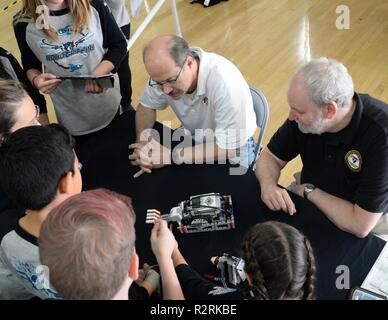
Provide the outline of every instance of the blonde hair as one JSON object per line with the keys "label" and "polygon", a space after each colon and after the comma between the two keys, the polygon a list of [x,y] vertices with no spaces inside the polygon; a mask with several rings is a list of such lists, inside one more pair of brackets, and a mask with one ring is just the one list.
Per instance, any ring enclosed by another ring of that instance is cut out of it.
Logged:
{"label": "blonde hair", "polygon": [[[66,5],[74,20],[73,29],[72,31],[75,33],[80,33],[84,27],[88,27],[90,20],[90,14],[91,10],[90,7],[90,0],[65,0]],[[37,21],[39,16],[36,12],[37,7],[43,5],[47,6],[45,0],[23,0],[23,7],[22,11],[25,15],[29,15],[32,19],[33,22]],[[58,40],[58,36],[56,31],[53,26],[49,26],[49,28],[43,30],[47,35],[54,40]],[[15,21],[16,23],[19,21]],[[46,17],[42,18],[45,19]]]}
{"label": "blonde hair", "polygon": [[90,299],[112,299],[122,286],[128,274],[128,269],[135,250],[135,231],[134,226],[136,218],[129,197],[104,189],[98,189],[80,193],[69,198],[52,210],[43,223],[40,232],[39,243],[40,259],[43,264],[49,267],[51,283],[63,299],[77,300]]}

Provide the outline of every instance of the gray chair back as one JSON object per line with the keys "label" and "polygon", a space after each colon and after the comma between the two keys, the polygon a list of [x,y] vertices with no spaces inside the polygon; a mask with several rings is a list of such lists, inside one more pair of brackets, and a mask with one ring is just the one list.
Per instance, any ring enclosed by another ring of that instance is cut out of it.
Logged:
{"label": "gray chair back", "polygon": [[254,87],[250,85],[251,96],[252,94],[253,105],[256,116],[256,123],[260,130],[259,136],[256,142],[255,155],[255,160],[252,165],[253,169],[259,156],[262,149],[262,141],[268,121],[269,115],[269,106],[267,100],[262,92]]}

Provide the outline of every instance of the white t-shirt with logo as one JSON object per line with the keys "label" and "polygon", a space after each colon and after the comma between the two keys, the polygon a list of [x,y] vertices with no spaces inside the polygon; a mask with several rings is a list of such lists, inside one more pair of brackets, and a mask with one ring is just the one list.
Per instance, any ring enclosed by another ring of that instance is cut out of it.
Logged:
{"label": "white t-shirt with logo", "polygon": [[249,86],[240,72],[234,64],[225,58],[214,53],[208,53],[199,48],[191,48],[200,58],[197,88],[192,94],[184,94],[180,100],[175,100],[163,93],[161,89],[147,85],[139,102],[145,107],[157,110],[162,110],[168,106],[172,108],[184,127],[198,143],[204,142],[211,143],[202,136],[200,132],[208,128],[215,133],[215,142],[221,149],[234,149],[244,146],[256,130],[256,118]]}

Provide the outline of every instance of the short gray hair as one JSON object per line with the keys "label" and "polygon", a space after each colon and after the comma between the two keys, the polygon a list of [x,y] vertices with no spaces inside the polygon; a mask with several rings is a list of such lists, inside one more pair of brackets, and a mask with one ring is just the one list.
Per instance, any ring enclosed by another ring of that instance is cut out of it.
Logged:
{"label": "short gray hair", "polygon": [[171,44],[172,44],[169,48],[169,53],[171,57],[177,66],[180,67],[184,64],[185,61],[188,56],[195,58],[197,57],[195,53],[191,50],[187,42],[182,38],[178,36],[172,35],[171,38]]}
{"label": "short gray hair", "polygon": [[332,101],[336,102],[339,108],[342,108],[350,105],[352,99],[354,94],[354,87],[352,78],[347,69],[343,64],[335,60],[324,57],[313,60],[299,69],[296,74],[303,74],[305,77],[305,84],[310,93],[312,101],[318,106],[322,106]]}

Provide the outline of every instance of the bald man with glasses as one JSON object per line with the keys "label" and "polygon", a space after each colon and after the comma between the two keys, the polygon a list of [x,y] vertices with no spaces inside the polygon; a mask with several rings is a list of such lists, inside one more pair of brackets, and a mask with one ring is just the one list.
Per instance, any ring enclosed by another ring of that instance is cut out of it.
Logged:
{"label": "bald man with glasses", "polygon": [[[136,143],[128,146],[135,151],[129,157],[133,165],[138,165],[141,170],[134,176],[138,176],[144,172],[151,173],[153,169],[159,168],[172,163],[178,164],[185,163],[212,163],[213,161],[229,159],[233,162],[248,167],[254,157],[254,143],[252,137],[256,128],[256,119],[249,87],[241,73],[229,60],[214,53],[205,52],[201,48],[189,47],[186,41],[178,36],[171,35],[157,36],[143,50],[143,61],[150,78],[142,96],[136,112],[136,129],[137,139]],[[160,142],[150,138],[146,133],[155,123],[157,110],[162,110],[170,106],[182,124],[178,136],[191,138],[172,149],[161,146]]]}

